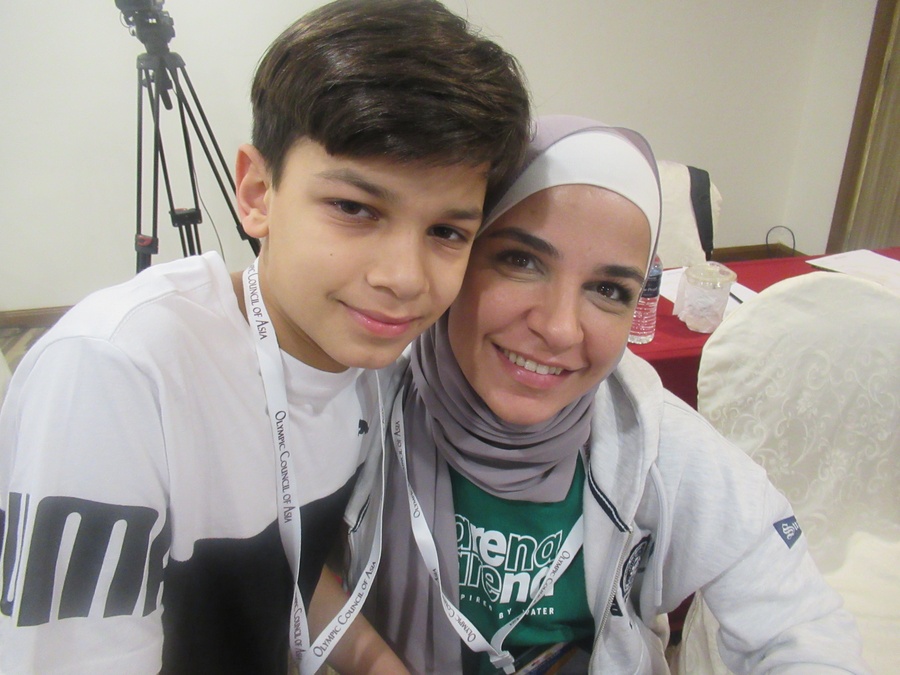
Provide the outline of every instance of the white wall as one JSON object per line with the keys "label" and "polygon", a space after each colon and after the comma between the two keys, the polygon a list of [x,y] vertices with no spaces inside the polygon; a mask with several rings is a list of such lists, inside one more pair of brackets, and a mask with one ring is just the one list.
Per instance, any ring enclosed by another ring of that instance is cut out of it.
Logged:
{"label": "white wall", "polygon": [[[550,14],[546,0],[446,0],[451,9],[467,16],[518,57],[527,72],[538,112],[580,114],[636,128],[648,136],[659,156],[708,168],[725,198],[718,246],[761,244],[772,225],[788,225],[796,232],[798,249],[811,254],[824,252],[876,0],[757,0],[752,3],[716,0],[554,0]],[[113,0],[5,2],[0,7],[0,196],[0,311],[72,304],[94,289],[127,279],[133,274],[136,87],[135,59],[144,47],[122,26]],[[229,163],[238,144],[250,138],[249,84],[255,64],[269,42],[295,17],[321,3],[317,0],[271,0],[255,3],[214,0],[168,0],[165,6],[176,22],[171,48],[182,56]],[[217,224],[228,265],[235,270],[250,262],[250,246],[239,240],[215,183],[202,178],[201,190]],[[156,262],[181,256],[177,234],[166,221],[161,224],[162,251]],[[174,128],[166,127],[166,142],[171,154],[181,145]],[[202,234],[205,251],[219,246],[207,223]],[[174,178],[177,193],[184,194],[188,182],[180,172]]]}

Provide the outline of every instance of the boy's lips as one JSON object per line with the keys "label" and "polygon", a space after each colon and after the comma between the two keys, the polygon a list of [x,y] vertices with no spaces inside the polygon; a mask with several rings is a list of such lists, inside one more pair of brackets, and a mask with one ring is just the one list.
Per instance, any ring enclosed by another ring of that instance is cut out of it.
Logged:
{"label": "boy's lips", "polygon": [[400,336],[407,332],[418,317],[406,315],[402,316],[393,316],[372,310],[359,309],[346,305],[347,309],[354,320],[368,331],[378,336],[387,338]]}

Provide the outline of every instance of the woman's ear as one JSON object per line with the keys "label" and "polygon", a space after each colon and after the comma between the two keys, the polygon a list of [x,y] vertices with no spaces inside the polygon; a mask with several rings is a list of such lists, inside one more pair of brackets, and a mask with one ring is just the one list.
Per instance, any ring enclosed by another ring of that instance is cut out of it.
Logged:
{"label": "woman's ear", "polygon": [[250,236],[258,239],[263,238],[268,234],[268,193],[271,186],[271,176],[267,164],[258,150],[253,145],[245,144],[238,149],[236,164],[236,198],[238,210],[244,230]]}

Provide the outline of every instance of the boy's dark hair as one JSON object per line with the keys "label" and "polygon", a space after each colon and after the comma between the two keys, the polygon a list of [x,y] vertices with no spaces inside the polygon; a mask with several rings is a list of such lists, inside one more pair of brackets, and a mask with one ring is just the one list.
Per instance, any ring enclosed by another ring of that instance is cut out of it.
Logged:
{"label": "boy's dark hair", "polygon": [[280,180],[286,154],[297,140],[307,137],[321,144],[330,154],[351,157],[379,157],[403,162],[424,161],[436,166],[489,164],[488,188],[493,187],[519,165],[530,138],[530,100],[518,62],[495,43],[476,34],[466,21],[435,0],[338,0],[306,14],[274,41],[258,66],[251,93],[254,119],[252,141],[269,166],[276,187]]}

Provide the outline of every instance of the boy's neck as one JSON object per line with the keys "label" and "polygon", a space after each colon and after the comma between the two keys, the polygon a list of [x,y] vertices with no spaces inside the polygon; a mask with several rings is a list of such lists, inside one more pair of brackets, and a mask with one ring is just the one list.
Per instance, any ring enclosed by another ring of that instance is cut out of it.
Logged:
{"label": "boy's neck", "polygon": [[242,272],[232,272],[230,275],[234,292],[238,305],[246,322],[246,308],[243,289],[243,285]]}

